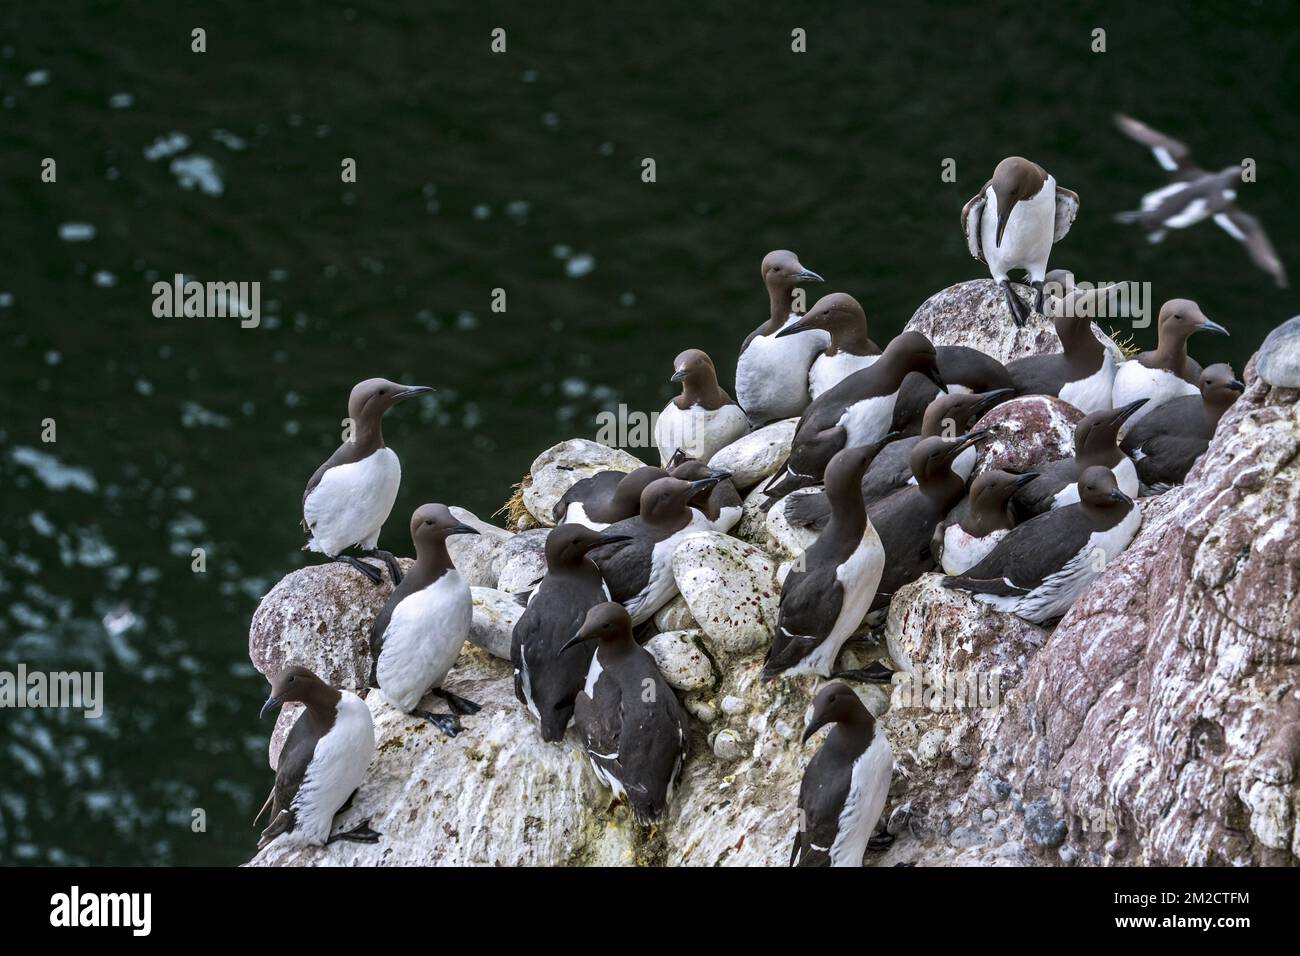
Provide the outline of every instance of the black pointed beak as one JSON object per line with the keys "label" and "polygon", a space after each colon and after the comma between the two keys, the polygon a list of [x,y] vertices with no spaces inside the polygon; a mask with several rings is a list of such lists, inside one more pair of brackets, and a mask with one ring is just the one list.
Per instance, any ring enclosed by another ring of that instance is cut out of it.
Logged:
{"label": "black pointed beak", "polygon": [[691,497],[700,492],[711,488],[727,478],[731,477],[730,473],[722,472],[718,472],[708,477],[696,480],[689,483],[691,493]]}
{"label": "black pointed beak", "polygon": [[476,529],[463,523],[459,523],[448,530],[447,535],[471,534],[478,535],[480,532]]}
{"label": "black pointed beak", "polygon": [[1036,472],[1027,472],[1018,476],[1014,482],[1014,487],[1019,488],[1024,486],[1041,476]]}
{"label": "black pointed beak", "polygon": [[996,235],[995,245],[1000,247],[1010,214],[1017,201],[1013,198],[1004,198],[999,195],[997,205],[998,225]]}
{"label": "black pointed beak", "polygon": [[687,370],[681,369],[674,372],[669,381],[673,383],[679,383],[685,380],[688,374]]}
{"label": "black pointed beak", "polygon": [[774,338],[797,334],[816,328],[807,322],[809,316],[805,315],[794,322],[790,323],[775,333]]}
{"label": "black pointed beak", "polygon": [[1197,327],[1197,331],[1208,331],[1228,336],[1229,334],[1228,330],[1218,323],[1206,319]]}
{"label": "black pointed beak", "polygon": [[925,376],[936,385],[942,392],[947,393],[949,390],[938,370],[937,366],[932,366],[924,371]]}
{"label": "black pointed beak", "polygon": [[808,725],[802,737],[802,743],[806,743],[812,736],[826,724],[826,720],[814,719]]}
{"label": "black pointed beak", "polygon": [[1004,397],[1008,397],[1014,395],[1016,391],[1014,388],[1001,388],[989,391],[982,396],[976,407],[978,412],[983,413],[1001,401]]}
{"label": "black pointed beak", "polygon": [[670,470],[677,467],[687,461],[690,457],[683,449],[679,447],[674,452],[668,463],[667,468]]}
{"label": "black pointed beak", "polygon": [[1238,392],[1244,392],[1246,387],[1242,381],[1234,379],[1227,383],[1227,387],[1231,390]]}
{"label": "black pointed beak", "polygon": [[1109,496],[1111,499],[1132,504],[1132,499],[1121,491],[1117,489],[1111,492]]}
{"label": "black pointed beak", "polygon": [[393,399],[394,403],[400,402],[415,396],[433,392],[434,388],[423,386],[406,386],[400,392],[396,393]]}
{"label": "black pointed beak", "polygon": [[560,654],[563,654],[571,648],[586,641],[587,639],[581,630],[576,634],[560,648]]}
{"label": "black pointed beak", "polygon": [[957,436],[954,443],[949,449],[950,456],[952,457],[986,437],[994,430],[990,426],[982,429],[977,429],[961,436]]}
{"label": "black pointed beak", "polygon": [[264,718],[268,712],[274,709],[280,705],[281,701],[272,694],[266,701],[259,712],[259,719]]}
{"label": "black pointed beak", "polygon": [[806,282],[822,282],[825,280],[820,275],[812,271],[801,266],[800,271],[794,277],[794,281],[799,283]]}
{"label": "black pointed beak", "polygon": [[1117,409],[1113,420],[1116,425],[1121,424],[1134,414],[1136,411],[1150,400],[1147,398],[1141,398]]}

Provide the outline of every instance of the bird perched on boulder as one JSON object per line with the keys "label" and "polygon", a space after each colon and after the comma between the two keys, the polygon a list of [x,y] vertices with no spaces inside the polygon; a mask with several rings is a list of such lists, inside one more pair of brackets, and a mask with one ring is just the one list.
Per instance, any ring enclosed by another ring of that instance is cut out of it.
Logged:
{"label": "bird perched on boulder", "polygon": [[808,404],[808,374],[814,359],[829,345],[830,335],[820,331],[803,335],[778,339],[776,334],[789,323],[798,318],[793,309],[795,287],[803,283],[823,281],[821,276],[803,267],[794,252],[775,250],[764,257],[761,266],[762,278],[769,294],[770,312],[768,320],[749,334],[742,346],[736,370],[736,398],[748,416],[751,427],[757,428],[769,422],[799,415]]}
{"label": "bird perched on boulder", "polygon": [[580,480],[568,489],[554,507],[553,517],[557,525],[563,523],[574,523],[600,530],[613,523],[635,516],[639,510],[641,493],[653,480],[669,476],[664,467],[644,466],[627,473],[613,470],[602,471]]}
{"label": "bird perched on boulder", "polygon": [[1099,465],[1112,470],[1120,490],[1130,497],[1136,497],[1140,488],[1134,462],[1119,446],[1119,433],[1124,424],[1144,405],[1146,399],[1139,399],[1124,406],[1093,413],[1084,417],[1075,425],[1074,456],[1036,466],[1038,477],[1018,489],[1012,500],[1019,516],[1026,517],[1052,509],[1075,503],[1079,500],[1078,477],[1089,467]]}
{"label": "bird perched on boulder", "polygon": [[271,680],[271,693],[261,710],[262,716],[285,703],[298,702],[305,705],[288,735],[278,757],[274,787],[254,822],[270,809],[270,823],[260,836],[258,850],[279,837],[294,845],[323,845],[341,839],[370,843],[377,842],[381,835],[370,829],[366,820],[351,830],[330,836],[335,815],[349,803],[363,780],[375,749],[374,726],[368,706],[354,693],[331,687],[306,668],[291,664]]}
{"label": "bird perched on boulder", "polygon": [[938,526],[932,539],[932,550],[935,558],[946,574],[955,575],[962,573],[984,558],[1018,521],[1010,501],[1015,491],[1039,477],[1036,472],[1014,474],[997,469],[991,469],[981,474],[971,484],[965,508],[954,508]]}
{"label": "bird perched on boulder", "polygon": [[1034,310],[1043,313],[1043,286],[1051,247],[1068,233],[1079,207],[1079,195],[1058,185],[1053,177],[1037,164],[1018,156],[1011,156],[1001,161],[994,170],[993,176],[962,210],[962,226],[971,256],[988,264],[992,277],[1004,290],[1009,311],[1017,325],[1024,325],[1031,313],[1013,290],[1008,275],[1012,269],[1025,269],[1036,293]]}
{"label": "bird perched on boulder", "polygon": [[632,639],[632,620],[622,605],[608,601],[591,608],[578,632],[565,645],[564,651],[587,642],[597,642],[585,683],[576,698],[573,718],[597,778],[618,797],[626,797],[639,824],[656,824],[666,812],[688,751],[688,723],[684,709],[658,669],[653,657]]}
{"label": "bird perched on boulder", "polygon": [[802,740],[806,743],[823,726],[833,725],[821,747],[805,769],[798,801],[800,826],[792,846],[791,866],[861,866],[872,833],[886,804],[894,760],[891,746],[868,709],[846,684],[835,682],[821,687],[810,708],[811,715]]}
{"label": "bird perched on boulder", "polygon": [[778,338],[818,330],[828,333],[831,338],[826,348],[817,355],[810,370],[808,383],[810,398],[814,400],[849,375],[870,365],[880,356],[881,350],[869,337],[865,312],[856,299],[846,293],[833,293],[819,299],[805,315],[789,323],[776,334]]}
{"label": "bird perched on boulder", "polygon": [[1112,389],[1112,406],[1118,408],[1144,397],[1149,401],[1132,419],[1130,427],[1169,399],[1183,395],[1199,395],[1198,384],[1202,369],[1187,353],[1187,343],[1191,335],[1202,330],[1228,335],[1224,327],[1208,319],[1195,302],[1185,299],[1172,299],[1162,305],[1157,322],[1157,350],[1144,352],[1118,366]]}
{"label": "bird perched on boulder", "polygon": [[1146,232],[1148,240],[1154,243],[1162,242],[1168,229],[1183,229],[1209,218],[1244,247],[1254,264],[1273,277],[1279,288],[1288,286],[1285,269],[1259,221],[1236,206],[1237,191],[1243,180],[1243,168],[1239,165],[1229,166],[1217,172],[1208,172],[1195,165],[1185,144],[1128,116],[1117,114],[1115,118],[1119,129],[1132,139],[1149,148],[1173,181],[1168,185],[1143,196],[1139,210],[1120,213],[1116,217],[1119,222],[1139,224]]}
{"label": "bird perched on boulder", "polygon": [[1133,459],[1137,476],[1143,489],[1149,493],[1161,493],[1183,482],[1194,463],[1207,449],[1223,414],[1239,398],[1245,387],[1226,362],[1206,367],[1200,378],[1200,396],[1183,396],[1169,400],[1129,430],[1122,441],[1122,450]]}
{"label": "bird perched on boulder", "polygon": [[[448,691],[441,686],[467,639],[472,615],[471,591],[449,556],[445,542],[451,535],[479,533],[473,528],[460,522],[443,504],[424,504],[413,513],[409,528],[417,556],[415,564],[396,587],[375,620],[370,634],[371,684],[398,710],[428,720],[450,737],[461,730],[456,714],[477,713],[480,706]],[[416,709],[425,694],[431,692],[447,701],[453,713],[438,714]]]}
{"label": "bird perched on boulder", "polygon": [[713,364],[707,353],[697,349],[689,349],[679,354],[674,361],[674,371],[670,381],[682,384],[682,392],[665,406],[656,423],[655,433],[662,464],[666,464],[679,449],[692,457],[707,461],[718,451],[749,432],[745,411],[719,386]]}
{"label": "bird perched on boulder", "polygon": [[1079,596],[1131,542],[1141,523],[1140,511],[1131,498],[1119,490],[1112,472],[1103,466],[1093,466],[1084,471],[1079,480],[1080,502],[1040,514],[1011,529],[986,557],[960,575],[944,577],[943,586],[970,592],[974,598],[1001,611],[1013,613],[1035,624],[1045,624],[1063,616]]}
{"label": "bird perched on boulder", "polygon": [[702,489],[691,499],[690,504],[707,518],[713,530],[726,534],[737,524],[743,514],[743,501],[730,475],[713,469],[700,460],[687,456],[679,450],[669,461],[668,468],[672,477],[690,482],[718,476],[720,480],[711,488]]}
{"label": "bird perched on boulder", "polygon": [[354,386],[347,404],[352,433],[314,473],[303,494],[303,527],[312,535],[303,549],[318,552],[358,569],[377,585],[382,579],[378,570],[342,552],[356,546],[366,556],[378,557],[386,563],[394,583],[401,581],[401,571],[392,553],[376,549],[379,535],[396,499],[401,477],[400,463],[395,453],[385,445],[382,433],[382,419],[387,410],[403,400],[433,391],[430,387],[401,385],[381,378],[371,378]]}

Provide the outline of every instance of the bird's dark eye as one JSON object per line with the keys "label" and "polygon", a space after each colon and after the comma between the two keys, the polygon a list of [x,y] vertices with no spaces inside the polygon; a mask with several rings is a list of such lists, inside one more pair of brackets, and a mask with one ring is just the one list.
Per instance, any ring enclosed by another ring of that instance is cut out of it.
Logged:
{"label": "bird's dark eye", "polygon": [[294,676],[290,676],[288,679],[288,682],[291,683],[295,680]]}
{"label": "bird's dark eye", "polygon": [[432,519],[426,519],[424,523],[426,525],[432,525],[433,523]]}

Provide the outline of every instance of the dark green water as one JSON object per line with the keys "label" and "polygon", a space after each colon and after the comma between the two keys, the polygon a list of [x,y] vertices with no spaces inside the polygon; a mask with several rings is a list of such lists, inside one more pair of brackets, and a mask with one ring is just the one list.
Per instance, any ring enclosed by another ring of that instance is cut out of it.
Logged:
{"label": "dark green water", "polygon": [[[553,11],[427,2],[152,4],[84,2],[7,4],[0,16],[0,365],[4,383],[0,421],[0,669],[103,670],[107,709],[95,722],[67,710],[0,710],[0,863],[236,864],[253,851],[252,818],[271,782],[258,710],[267,686],[247,662],[246,627],[258,599],[281,575],[304,564],[297,507],[307,477],[336,444],[349,386],[372,374],[437,386],[436,399],[396,410],[385,432],[404,462],[404,485],[383,543],[404,552],[403,517],[425,500],[458,503],[487,516],[545,446],[594,432],[604,407],[661,408],[672,356],[691,345],[711,352],[729,388],[739,342],[767,313],[756,266],[768,248],[786,247],[866,306],[876,340],[887,340],[931,292],[980,273],[958,233],[958,211],[1004,154],[1034,157],[1083,197],[1081,216],[1052,259],[1085,279],[1152,281],[1156,300],[1188,295],[1234,337],[1192,343],[1197,358],[1242,364],[1269,328],[1298,310],[1217,227],[1205,224],[1154,247],[1110,218],[1163,180],[1150,156],[1112,130],[1109,114],[1124,109],[1185,139],[1207,167],[1255,158],[1259,182],[1243,190],[1242,205],[1263,219],[1284,261],[1299,275],[1297,11],[1285,4],[1187,3],[1156,10],[912,4],[722,5],[711,14],[690,3]],[[235,319],[155,319],[151,283],[178,272],[204,280],[261,281],[262,326],[243,330]],[[88,241],[60,238],[69,222],[94,226]],[[505,26],[509,52],[490,54],[489,32]],[[207,53],[190,53],[192,27],[207,29]],[[1092,28],[1107,29],[1107,53],[1089,52]],[[358,182],[340,183],[342,158],[357,159]],[[207,549],[207,573],[191,573],[191,548]],[[39,181],[42,158],[57,159],[57,183]],[[807,30],[808,53],[790,52],[792,28]],[[957,160],[958,183],[939,181],[943,158]],[[492,289],[507,290],[508,311],[490,312]],[[656,159],[657,183],[641,182],[642,158]],[[57,442],[41,442],[44,418],[57,421]],[[193,809],[206,811],[207,831],[191,832]]]}

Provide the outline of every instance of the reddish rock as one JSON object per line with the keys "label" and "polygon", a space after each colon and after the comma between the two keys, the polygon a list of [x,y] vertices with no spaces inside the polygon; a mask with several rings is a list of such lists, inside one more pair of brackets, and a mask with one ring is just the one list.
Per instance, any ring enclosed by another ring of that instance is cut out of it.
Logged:
{"label": "reddish rock", "polygon": [[1029,396],[1010,400],[995,407],[979,420],[977,428],[994,428],[994,434],[979,444],[979,453],[973,477],[993,468],[1019,473],[1052,461],[1074,456],[1074,426],[1084,417],[1082,412],[1058,398],[1047,396]]}

